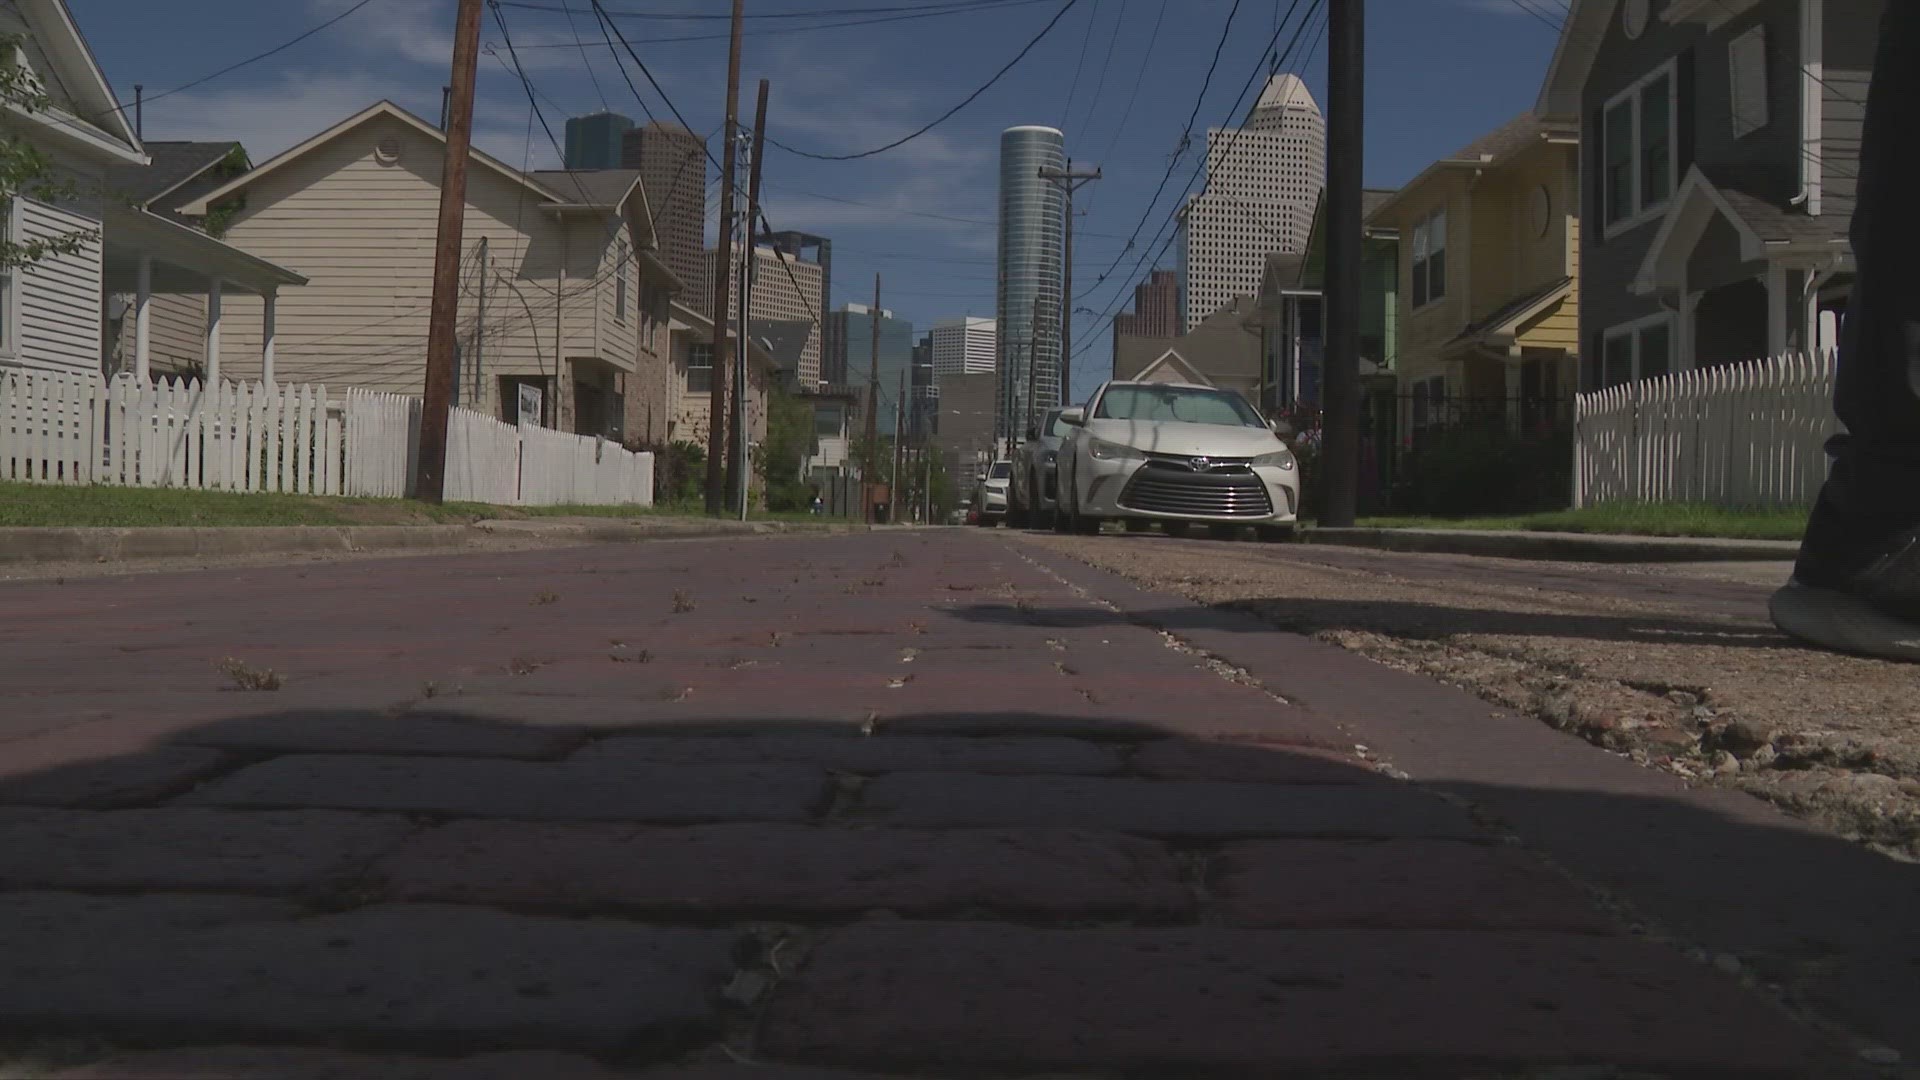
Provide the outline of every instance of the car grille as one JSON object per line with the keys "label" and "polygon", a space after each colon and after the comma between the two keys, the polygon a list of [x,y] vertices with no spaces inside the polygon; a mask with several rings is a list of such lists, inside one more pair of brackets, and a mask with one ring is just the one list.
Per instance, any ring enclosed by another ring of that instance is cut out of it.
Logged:
{"label": "car grille", "polygon": [[1151,513],[1200,517],[1264,517],[1272,515],[1272,506],[1265,485],[1244,459],[1196,459],[1154,455],[1136,471],[1118,501],[1121,508]]}

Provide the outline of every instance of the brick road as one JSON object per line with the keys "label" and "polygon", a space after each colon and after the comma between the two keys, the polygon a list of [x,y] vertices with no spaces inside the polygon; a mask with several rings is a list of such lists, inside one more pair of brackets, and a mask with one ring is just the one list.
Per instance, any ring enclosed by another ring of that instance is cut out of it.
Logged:
{"label": "brick road", "polygon": [[[725,1078],[1145,1076],[1558,1076],[1562,1067],[1619,1066],[1640,1075],[1837,1076],[1852,1051],[1730,975],[1621,923],[1620,910],[1463,803],[1356,751],[1371,714],[1403,726],[1452,692],[1309,662],[1264,685],[1115,611],[1097,580],[1002,537],[955,530],[825,538],[682,542],[29,583],[0,587],[0,1039],[59,1078]],[[233,689],[231,670],[281,678],[277,691]]]}

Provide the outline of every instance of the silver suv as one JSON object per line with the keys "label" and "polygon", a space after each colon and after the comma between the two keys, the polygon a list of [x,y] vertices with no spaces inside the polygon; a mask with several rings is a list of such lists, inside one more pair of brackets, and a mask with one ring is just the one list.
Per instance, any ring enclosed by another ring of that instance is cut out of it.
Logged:
{"label": "silver suv", "polygon": [[1048,410],[1041,424],[1028,428],[1026,440],[1014,452],[1008,523],[1014,527],[1050,528],[1057,507],[1056,458],[1064,436],[1071,428],[1060,420],[1063,409]]}

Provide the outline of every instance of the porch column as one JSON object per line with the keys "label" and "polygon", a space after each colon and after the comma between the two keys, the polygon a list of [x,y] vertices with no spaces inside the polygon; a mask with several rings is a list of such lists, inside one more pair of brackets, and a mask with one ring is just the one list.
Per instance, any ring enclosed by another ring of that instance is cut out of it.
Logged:
{"label": "porch column", "polygon": [[1523,367],[1524,359],[1521,345],[1509,345],[1504,365],[1506,406],[1504,411],[1507,428],[1510,434],[1518,435],[1522,433],[1523,393]]}
{"label": "porch column", "polygon": [[205,350],[205,383],[210,386],[217,385],[220,380],[220,332],[222,309],[223,282],[217,278],[209,278],[206,307]]}
{"label": "porch column", "polygon": [[263,307],[262,326],[262,381],[271,387],[275,382],[276,320],[277,291],[269,290],[262,294]]}
{"label": "porch column", "polygon": [[150,380],[150,344],[152,264],[151,257],[144,254],[138,257],[135,308],[135,363],[134,374],[142,385]]}
{"label": "porch column", "polygon": [[1768,357],[1779,357],[1789,350],[1789,315],[1793,306],[1788,287],[1788,268],[1777,263],[1769,263],[1765,278],[1768,306]]}

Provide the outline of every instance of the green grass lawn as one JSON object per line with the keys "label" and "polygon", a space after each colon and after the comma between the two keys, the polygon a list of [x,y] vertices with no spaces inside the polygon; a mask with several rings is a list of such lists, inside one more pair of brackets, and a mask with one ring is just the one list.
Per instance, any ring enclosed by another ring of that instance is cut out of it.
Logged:
{"label": "green grass lawn", "polygon": [[1799,541],[1807,518],[1806,509],[1736,509],[1696,504],[1620,504],[1518,515],[1458,518],[1397,516],[1363,518],[1357,523],[1364,528],[1425,528],[1560,532]]}
{"label": "green grass lawn", "polygon": [[[411,500],[201,491],[174,489],[0,483],[0,526],[53,527],[270,526],[374,526],[460,524],[491,518],[572,517],[638,518],[664,516],[703,516],[699,507],[580,506],[500,507],[475,503],[427,504]],[[802,512],[762,513],[752,513],[752,520],[822,521]]]}

